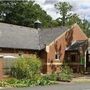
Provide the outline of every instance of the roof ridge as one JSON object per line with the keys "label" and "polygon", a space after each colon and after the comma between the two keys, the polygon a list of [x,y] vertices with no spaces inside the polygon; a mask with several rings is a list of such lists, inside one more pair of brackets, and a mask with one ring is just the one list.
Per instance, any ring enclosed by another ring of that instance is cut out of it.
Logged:
{"label": "roof ridge", "polygon": [[57,27],[52,27],[40,29],[41,31],[46,30],[52,29],[50,30],[55,29],[61,28],[59,29],[64,28],[69,28],[66,26],[59,26]]}
{"label": "roof ridge", "polygon": [[24,26],[13,24],[6,23],[0,22],[0,24],[6,24],[4,25],[14,26],[22,28],[25,28],[37,30],[37,29],[30,27]]}

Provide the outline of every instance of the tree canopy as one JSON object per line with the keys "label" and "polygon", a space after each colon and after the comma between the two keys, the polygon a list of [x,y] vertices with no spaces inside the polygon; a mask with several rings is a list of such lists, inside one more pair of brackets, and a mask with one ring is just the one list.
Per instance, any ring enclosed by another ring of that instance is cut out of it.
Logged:
{"label": "tree canopy", "polygon": [[53,21],[51,16],[47,14],[47,12],[40,7],[40,5],[31,0],[27,1],[29,0],[24,0],[16,1],[18,0],[10,1],[2,1],[4,0],[0,1],[0,22],[8,23],[13,24],[19,25],[23,26],[34,27],[34,22],[38,19],[42,22],[42,26],[46,28],[47,27],[52,27],[63,26],[61,25],[66,26],[70,26],[74,24],[75,23],[79,24],[79,25],[89,38],[90,36],[90,22],[86,21],[88,20],[82,19],[84,20],[80,19],[80,17],[76,14],[72,14],[71,11],[73,7],[73,6],[69,4],[71,3],[65,2],[57,2],[59,3],[55,4],[55,8],[57,9],[60,14],[60,17],[55,20],[54,19]]}
{"label": "tree canopy", "polygon": [[31,1],[26,1],[28,0],[24,1],[23,0],[21,1],[0,1],[0,14],[1,20],[2,22],[14,24],[26,26],[33,27],[35,21],[38,19],[42,22],[44,28],[45,27],[49,27],[51,26],[51,22],[52,20],[51,16],[50,16],[45,12],[47,11],[45,11],[41,8],[39,4],[37,4],[33,1],[29,0]]}
{"label": "tree canopy", "polygon": [[68,27],[74,24],[75,23],[77,23],[82,29],[89,38],[90,36],[90,21],[89,23],[86,19],[82,19],[78,16],[80,15],[74,14],[72,14],[71,11],[73,7],[74,6],[70,5],[70,3],[66,2],[59,2],[56,4],[55,5],[56,8],[60,14],[60,17],[55,20],[59,23],[58,25],[68,26]]}
{"label": "tree canopy", "polygon": [[56,9],[58,10],[61,16],[62,17],[58,19],[61,19],[62,25],[65,26],[66,22],[66,21],[68,18],[70,14],[69,12],[71,11],[72,7],[69,3],[65,2],[60,2],[56,4],[55,5]]}

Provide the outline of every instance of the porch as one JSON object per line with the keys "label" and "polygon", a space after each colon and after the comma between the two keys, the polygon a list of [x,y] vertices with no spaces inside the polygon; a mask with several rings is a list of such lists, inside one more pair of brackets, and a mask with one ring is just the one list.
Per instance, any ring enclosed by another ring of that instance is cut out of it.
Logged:
{"label": "porch", "polygon": [[77,40],[79,41],[74,41],[70,46],[66,48],[65,53],[65,63],[67,63],[72,69],[74,73],[84,73],[86,69],[86,57],[85,53],[87,49],[88,44],[86,40]]}

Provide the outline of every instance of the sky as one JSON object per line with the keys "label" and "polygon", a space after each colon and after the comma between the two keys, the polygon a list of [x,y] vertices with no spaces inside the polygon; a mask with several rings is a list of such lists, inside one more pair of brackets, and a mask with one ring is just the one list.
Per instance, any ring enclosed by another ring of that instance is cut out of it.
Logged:
{"label": "sky", "polygon": [[35,2],[39,4],[47,13],[48,14],[54,19],[58,18],[60,16],[58,12],[57,14],[57,10],[56,10],[54,5],[59,2],[61,1],[62,2],[63,1],[68,2],[73,6],[72,11],[72,13],[77,13],[81,19],[85,19],[84,18],[88,20],[89,22],[90,20],[90,0],[35,0]]}

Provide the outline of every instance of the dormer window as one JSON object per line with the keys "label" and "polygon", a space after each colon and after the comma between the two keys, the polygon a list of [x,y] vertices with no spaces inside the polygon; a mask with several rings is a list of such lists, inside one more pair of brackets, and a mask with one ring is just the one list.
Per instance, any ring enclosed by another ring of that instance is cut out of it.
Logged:
{"label": "dormer window", "polygon": [[55,60],[60,60],[60,56],[59,52],[55,52]]}

